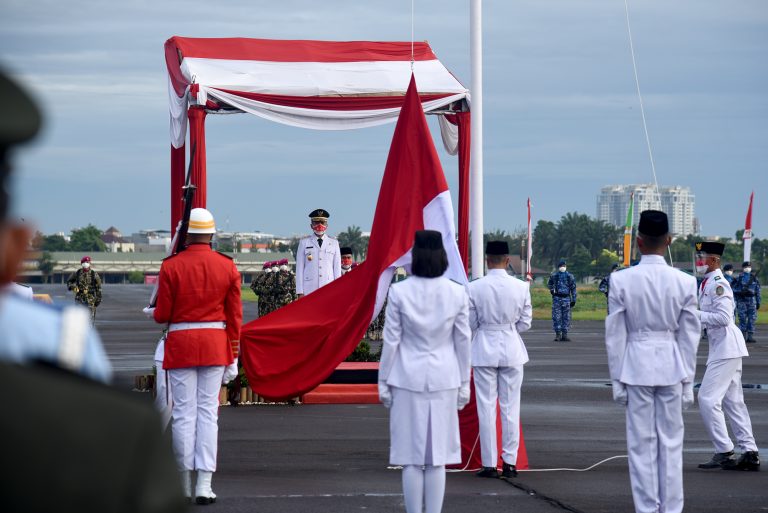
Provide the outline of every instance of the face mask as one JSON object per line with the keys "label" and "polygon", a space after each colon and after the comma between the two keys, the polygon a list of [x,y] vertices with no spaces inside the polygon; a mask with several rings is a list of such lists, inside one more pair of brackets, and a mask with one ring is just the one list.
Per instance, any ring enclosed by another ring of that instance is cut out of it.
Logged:
{"label": "face mask", "polygon": [[749,274],[751,271],[752,270],[751,267],[745,267],[743,270],[743,272]]}
{"label": "face mask", "polygon": [[562,266],[558,268],[558,271],[561,272],[565,272],[566,270],[566,266]]}
{"label": "face mask", "polygon": [[81,264],[83,269],[87,269],[86,270],[90,268],[90,264],[89,262],[85,262]]}
{"label": "face mask", "polygon": [[272,272],[277,272],[279,271],[279,267],[277,266],[273,266],[271,269]]}
{"label": "face mask", "polygon": [[706,273],[708,269],[708,265],[705,264],[701,265],[700,266],[697,262],[696,267],[697,274],[698,273]]}
{"label": "face mask", "polygon": [[341,265],[344,266],[348,267],[351,266],[352,262],[352,258],[350,257],[344,257],[342,258],[341,259]]}
{"label": "face mask", "polygon": [[324,234],[327,229],[327,226],[322,224],[315,224],[311,226],[311,227],[316,236],[320,237]]}
{"label": "face mask", "polygon": [[280,270],[285,272],[289,270],[288,266],[286,265],[282,265],[281,267],[280,265]]}
{"label": "face mask", "polygon": [[725,274],[729,276],[732,276],[733,272],[732,270],[728,270],[730,271],[726,271]]}

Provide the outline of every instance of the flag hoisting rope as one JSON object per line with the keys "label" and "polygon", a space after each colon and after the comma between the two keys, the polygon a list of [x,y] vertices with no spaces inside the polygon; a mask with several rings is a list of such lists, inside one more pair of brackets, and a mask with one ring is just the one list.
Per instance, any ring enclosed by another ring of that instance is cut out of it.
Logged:
{"label": "flag hoisting rope", "polygon": [[[625,7],[626,21],[629,42],[637,93],[645,137],[652,173],[658,208],[661,209],[661,204],[660,191],[658,183],[654,159],[647,124],[639,81],[631,28],[628,4],[628,0],[624,0]],[[625,266],[629,265],[626,249],[626,233],[625,236]],[[667,247],[670,260],[670,264],[674,265],[672,258],[671,248]]]}

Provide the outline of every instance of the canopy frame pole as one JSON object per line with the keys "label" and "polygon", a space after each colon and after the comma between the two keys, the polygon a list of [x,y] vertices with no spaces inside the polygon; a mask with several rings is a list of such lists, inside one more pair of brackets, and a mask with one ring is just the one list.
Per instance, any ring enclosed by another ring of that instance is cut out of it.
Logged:
{"label": "canopy frame pole", "polygon": [[472,114],[471,135],[470,189],[471,277],[476,280],[484,275],[483,224],[483,148],[482,128],[483,124],[482,57],[482,0],[471,0],[470,11],[470,42],[471,64],[471,110]]}

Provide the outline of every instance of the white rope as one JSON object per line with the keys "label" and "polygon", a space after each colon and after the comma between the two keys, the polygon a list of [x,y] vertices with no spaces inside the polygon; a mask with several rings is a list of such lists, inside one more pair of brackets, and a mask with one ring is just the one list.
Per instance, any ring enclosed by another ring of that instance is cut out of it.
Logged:
{"label": "white rope", "polygon": [[415,0],[411,0],[411,70],[413,73],[414,67],[414,6]]}
{"label": "white rope", "polygon": [[602,464],[615,459],[624,458],[628,458],[628,455],[617,455],[605,459],[598,462],[588,467],[582,469],[566,468],[537,469],[532,469],[518,470],[518,472],[541,472],[562,471],[583,472],[588,471]]}
{"label": "white rope", "polygon": [[[661,210],[661,200],[660,191],[658,183],[655,165],[647,124],[644,108],[644,104],[641,92],[638,75],[631,28],[628,4],[628,0],[624,0],[627,27],[635,81],[637,94],[639,101],[641,115],[645,137],[653,178],[657,202]],[[667,247],[671,265],[673,265],[671,247]]]}

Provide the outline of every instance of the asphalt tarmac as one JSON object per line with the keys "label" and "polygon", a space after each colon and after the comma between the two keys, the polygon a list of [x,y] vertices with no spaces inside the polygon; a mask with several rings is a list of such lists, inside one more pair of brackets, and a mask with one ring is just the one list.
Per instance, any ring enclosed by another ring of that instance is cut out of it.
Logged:
{"label": "asphalt tarmac", "polygon": [[[531,361],[525,366],[521,417],[531,469],[510,482],[477,478],[470,472],[453,472],[448,475],[443,512],[504,512],[532,513],[565,511],[589,513],[629,513],[633,511],[626,457],[624,410],[611,401],[602,322],[574,322],[570,343],[553,343],[550,322],[535,321],[532,330],[524,335]],[[257,405],[220,408],[218,469],[213,486],[220,499],[206,511],[237,512],[404,512],[400,471],[388,468],[388,411],[380,405]],[[684,413],[686,432],[684,453],[685,513],[733,512],[755,513],[768,511],[768,462],[762,472],[734,472],[697,469],[697,464],[708,459],[713,449],[707,437],[696,405]],[[103,305],[98,309],[96,324],[115,370],[117,387],[132,387],[134,374],[151,373],[152,355],[161,330],[140,312],[149,297],[150,287],[138,285],[105,285]],[[768,327],[758,327],[758,344],[749,344],[750,357],[744,360],[744,394],[763,461],[768,457]],[[36,286],[35,292],[51,293],[55,301],[70,301],[63,286]],[[703,340],[699,350],[697,384],[703,376],[708,344]],[[255,318],[255,303],[245,303],[245,321]],[[615,456],[619,456],[585,472],[550,469],[583,469]]]}

